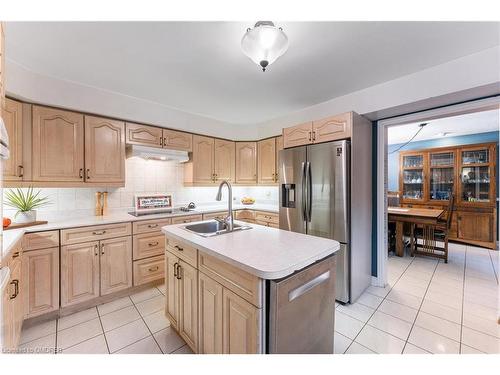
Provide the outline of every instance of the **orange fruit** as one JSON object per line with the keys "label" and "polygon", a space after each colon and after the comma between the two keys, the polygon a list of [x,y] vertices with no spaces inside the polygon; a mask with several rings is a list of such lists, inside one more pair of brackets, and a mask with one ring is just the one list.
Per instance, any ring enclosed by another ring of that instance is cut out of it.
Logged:
{"label": "orange fruit", "polygon": [[7,228],[11,223],[11,219],[7,218],[4,217],[3,220],[3,228]]}

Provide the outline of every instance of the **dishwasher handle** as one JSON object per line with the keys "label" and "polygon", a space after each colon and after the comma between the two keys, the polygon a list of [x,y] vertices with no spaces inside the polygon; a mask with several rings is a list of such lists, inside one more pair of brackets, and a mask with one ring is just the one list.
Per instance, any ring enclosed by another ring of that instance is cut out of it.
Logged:
{"label": "dishwasher handle", "polygon": [[288,293],[288,301],[290,302],[301,296],[315,287],[321,284],[326,281],[330,278],[330,270],[327,271],[317,276],[311,280],[294,289]]}

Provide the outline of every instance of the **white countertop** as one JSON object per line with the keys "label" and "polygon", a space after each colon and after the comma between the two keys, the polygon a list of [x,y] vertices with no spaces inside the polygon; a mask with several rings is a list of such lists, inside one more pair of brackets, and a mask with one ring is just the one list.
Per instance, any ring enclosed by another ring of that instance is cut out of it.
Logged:
{"label": "white countertop", "polygon": [[188,231],[183,228],[186,224],[169,225],[162,228],[162,232],[177,239],[185,242],[201,251],[218,258],[223,261],[233,265],[258,277],[265,279],[278,279],[289,275],[308,266],[316,261],[334,253],[339,250],[340,246],[339,242],[333,240],[296,233],[255,224],[239,223],[249,225],[253,228],[206,238]]}

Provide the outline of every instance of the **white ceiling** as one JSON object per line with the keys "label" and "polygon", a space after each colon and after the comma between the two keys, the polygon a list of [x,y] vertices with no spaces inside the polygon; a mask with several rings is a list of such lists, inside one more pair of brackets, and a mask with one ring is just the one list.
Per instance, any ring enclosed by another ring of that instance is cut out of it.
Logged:
{"label": "white ceiling", "polygon": [[290,42],[289,50],[264,73],[240,51],[240,40],[245,31],[253,23],[219,22],[104,22],[100,23],[80,22],[8,22],[6,29],[6,57],[34,72],[147,100],[234,124],[253,124],[265,121],[368,87],[428,68],[499,44],[499,23],[441,22],[301,22],[279,23],[288,35]]}
{"label": "white ceiling", "polygon": [[[444,136],[439,133],[448,133],[445,137],[450,137],[471,134],[475,134],[495,131],[499,131],[500,123],[500,110],[492,110],[433,120],[425,121],[427,124],[411,142],[441,138]],[[405,125],[390,127],[388,130],[388,144],[400,144],[409,141],[414,134],[418,131],[420,123],[414,123]]]}

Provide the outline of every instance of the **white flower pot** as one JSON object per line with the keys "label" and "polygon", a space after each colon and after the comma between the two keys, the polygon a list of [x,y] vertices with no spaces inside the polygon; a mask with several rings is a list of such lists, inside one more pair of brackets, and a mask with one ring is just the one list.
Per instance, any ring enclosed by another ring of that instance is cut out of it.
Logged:
{"label": "white flower pot", "polygon": [[35,222],[36,220],[36,210],[30,210],[32,211],[18,212],[15,218],[15,222],[18,223],[28,223]]}

